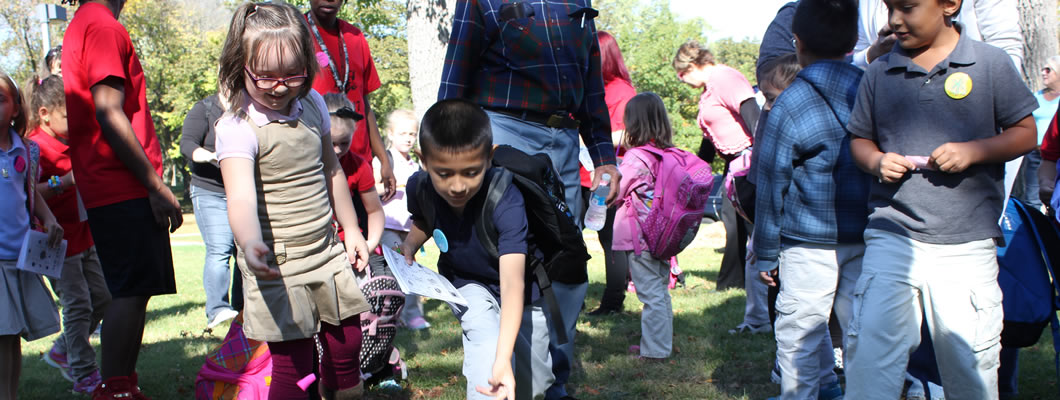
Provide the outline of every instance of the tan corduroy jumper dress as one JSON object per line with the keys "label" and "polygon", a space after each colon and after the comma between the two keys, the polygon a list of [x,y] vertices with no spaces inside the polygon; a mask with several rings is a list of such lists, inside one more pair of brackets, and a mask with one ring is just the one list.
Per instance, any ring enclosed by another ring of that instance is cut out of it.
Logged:
{"label": "tan corduroy jumper dress", "polygon": [[237,264],[244,279],[245,308],[244,313],[244,333],[248,338],[264,341],[283,341],[308,338],[319,331],[321,321],[334,325],[369,309],[359,287],[343,245],[338,239],[332,224],[332,214],[322,157],[322,141],[321,133],[322,113],[310,98],[301,98],[302,112],[298,120],[285,122],[274,121],[261,127],[249,122],[257,137],[258,151],[255,168],[258,214],[263,240],[272,250],[274,256],[268,260],[269,265],[280,270],[283,278],[276,280],[258,280],[247,267],[242,249],[238,249]]}

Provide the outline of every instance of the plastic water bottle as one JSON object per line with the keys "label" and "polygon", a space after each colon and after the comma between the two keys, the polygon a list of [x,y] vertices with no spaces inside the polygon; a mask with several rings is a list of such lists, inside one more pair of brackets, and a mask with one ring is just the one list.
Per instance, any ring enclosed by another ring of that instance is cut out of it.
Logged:
{"label": "plastic water bottle", "polygon": [[590,196],[588,208],[585,214],[584,221],[584,226],[595,231],[599,231],[605,226],[607,214],[606,198],[610,192],[609,185],[611,177],[609,174],[605,173],[601,175],[601,180],[597,188]]}

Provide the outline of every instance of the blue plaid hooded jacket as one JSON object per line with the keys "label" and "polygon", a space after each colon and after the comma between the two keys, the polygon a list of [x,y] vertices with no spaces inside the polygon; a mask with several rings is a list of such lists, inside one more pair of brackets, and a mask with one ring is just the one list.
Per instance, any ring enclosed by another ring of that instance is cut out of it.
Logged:
{"label": "blue plaid hooded jacket", "polygon": [[857,67],[843,61],[819,61],[804,68],[789,87],[780,94],[768,116],[761,140],[755,144],[757,166],[756,213],[753,245],[759,271],[768,271],[777,268],[782,237],[796,241],[820,244],[861,243],[869,211],[867,205],[871,177],[856,166],[850,151],[851,135],[845,128],[850,116],[863,72]]}

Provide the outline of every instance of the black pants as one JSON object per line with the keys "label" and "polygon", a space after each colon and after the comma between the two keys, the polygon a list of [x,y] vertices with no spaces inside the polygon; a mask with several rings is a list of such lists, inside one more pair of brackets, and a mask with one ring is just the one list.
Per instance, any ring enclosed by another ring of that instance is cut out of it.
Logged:
{"label": "black pants", "polygon": [[749,232],[746,221],[738,216],[732,202],[725,198],[723,202],[722,213],[722,220],[726,233],[726,244],[716,284],[717,290],[724,290],[732,288],[744,289],[745,285],[745,269],[746,245]]}
{"label": "black pants", "polygon": [[[604,258],[606,278],[606,283],[599,308],[621,310],[624,301],[629,273],[628,269],[616,265],[611,248],[616,207],[609,207],[605,225],[598,233],[598,237],[604,252]],[[588,202],[591,192],[588,188],[582,187],[583,210],[588,210]]]}

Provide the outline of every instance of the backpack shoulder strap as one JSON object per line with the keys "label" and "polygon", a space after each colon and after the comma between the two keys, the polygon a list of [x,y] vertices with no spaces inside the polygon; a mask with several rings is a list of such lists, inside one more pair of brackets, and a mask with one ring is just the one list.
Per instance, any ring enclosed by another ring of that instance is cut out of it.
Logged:
{"label": "backpack shoulder strap", "polygon": [[430,192],[433,192],[433,187],[429,182],[429,177],[425,171],[418,171],[413,176],[417,180],[415,201],[419,207],[421,213],[423,217],[424,229],[429,238],[434,228],[436,212],[433,200],[430,195]]}
{"label": "backpack shoulder strap", "polygon": [[493,168],[493,174],[488,183],[486,197],[480,215],[476,222],[476,230],[478,234],[478,239],[491,258],[495,258],[499,257],[498,245],[498,233],[493,218],[494,212],[503,195],[507,189],[512,183],[513,177],[511,172],[505,168]]}

